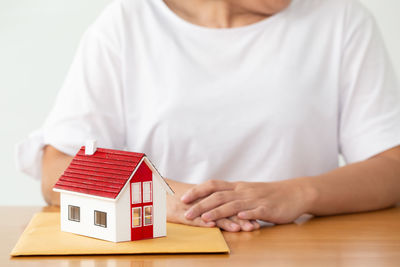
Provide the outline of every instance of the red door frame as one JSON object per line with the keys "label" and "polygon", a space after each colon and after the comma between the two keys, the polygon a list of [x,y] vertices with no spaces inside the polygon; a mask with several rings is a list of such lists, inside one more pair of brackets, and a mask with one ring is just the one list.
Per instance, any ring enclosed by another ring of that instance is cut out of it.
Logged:
{"label": "red door frame", "polygon": [[[130,192],[130,217],[131,237],[131,241],[136,240],[153,238],[153,226],[154,220],[152,217],[152,224],[148,226],[144,226],[144,206],[152,206],[152,214],[154,218],[153,195],[153,186],[152,171],[143,160],[135,173],[130,182],[129,188]],[[136,183],[140,182],[141,199],[141,203],[132,204],[132,183]],[[133,228],[132,221],[132,209],[137,207],[141,207],[141,227],[137,227]],[[147,182],[152,181],[151,190],[151,202],[143,203],[143,182]]]}

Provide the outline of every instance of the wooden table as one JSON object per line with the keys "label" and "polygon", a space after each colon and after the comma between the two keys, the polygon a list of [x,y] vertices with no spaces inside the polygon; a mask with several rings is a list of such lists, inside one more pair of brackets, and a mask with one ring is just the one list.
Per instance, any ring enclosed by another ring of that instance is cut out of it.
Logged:
{"label": "wooden table", "polygon": [[375,212],[338,216],[315,218],[308,220],[300,220],[295,224],[267,227],[251,233],[224,233],[225,238],[231,250],[231,254],[171,255],[150,255],[136,256],[132,255],[96,256],[88,256],[10,257],[9,253],[34,213],[42,210],[47,211],[58,210],[53,208],[27,207],[0,207],[0,233],[1,239],[0,252],[0,266],[38,266],[42,267],[51,266],[78,266],[82,267],[107,266],[141,267],[148,266],[160,267],[199,266],[240,266],[244,267],[257,266],[357,266],[400,266],[400,205],[398,207]]}

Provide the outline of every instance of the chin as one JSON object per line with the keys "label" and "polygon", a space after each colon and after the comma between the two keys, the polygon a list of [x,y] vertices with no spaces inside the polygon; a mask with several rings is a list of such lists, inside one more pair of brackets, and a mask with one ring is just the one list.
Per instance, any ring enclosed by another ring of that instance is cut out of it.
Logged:
{"label": "chin", "polygon": [[[289,6],[291,2],[291,0],[240,0],[240,4],[242,8],[246,9],[255,13],[261,13],[267,15],[273,15],[283,10]],[[234,0],[234,2],[238,3],[238,1]]]}
{"label": "chin", "polygon": [[279,12],[284,9],[288,7],[291,2],[291,0],[261,0],[266,3],[269,8],[276,13]]}

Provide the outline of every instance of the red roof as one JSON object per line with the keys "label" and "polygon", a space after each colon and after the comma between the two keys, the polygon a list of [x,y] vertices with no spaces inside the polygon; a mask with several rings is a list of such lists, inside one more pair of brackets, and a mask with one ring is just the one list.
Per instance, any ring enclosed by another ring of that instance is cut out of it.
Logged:
{"label": "red roof", "polygon": [[54,187],[58,189],[109,198],[115,199],[118,195],[143,157],[144,153],[137,153],[117,150],[98,148],[93,155],[85,155],[85,147],[83,146],[76,155],[68,167],[64,172],[57,182]]}

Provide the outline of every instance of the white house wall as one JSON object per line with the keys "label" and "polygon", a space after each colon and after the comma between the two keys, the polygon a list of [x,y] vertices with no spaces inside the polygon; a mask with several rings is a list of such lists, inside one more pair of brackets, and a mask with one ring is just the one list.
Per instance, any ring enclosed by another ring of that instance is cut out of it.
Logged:
{"label": "white house wall", "polygon": [[153,213],[153,237],[157,237],[166,236],[166,193],[160,182],[160,179],[157,178],[155,173],[153,171]]}
{"label": "white house wall", "polygon": [[[115,202],[106,200],[79,195],[71,194],[67,192],[62,192],[60,195],[61,225],[61,230],[64,231],[110,241],[116,242],[116,223]],[[96,226],[94,223],[94,210],[102,211],[107,213],[107,227]],[[68,205],[71,205],[80,207],[80,222],[77,222],[68,220]]]}
{"label": "white house wall", "polygon": [[124,188],[116,203],[116,210],[117,238],[117,242],[130,241],[131,239],[131,229],[130,222],[131,224],[130,213],[130,190],[129,186],[130,184],[128,181],[127,186],[124,187]]}

